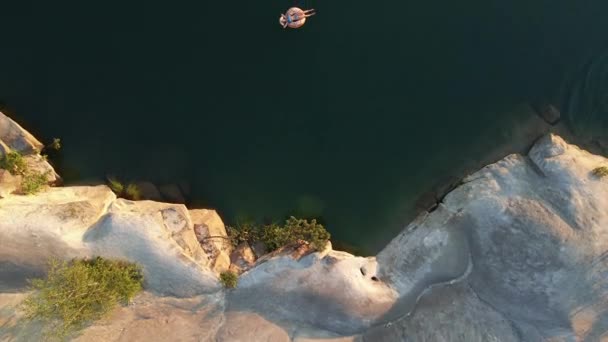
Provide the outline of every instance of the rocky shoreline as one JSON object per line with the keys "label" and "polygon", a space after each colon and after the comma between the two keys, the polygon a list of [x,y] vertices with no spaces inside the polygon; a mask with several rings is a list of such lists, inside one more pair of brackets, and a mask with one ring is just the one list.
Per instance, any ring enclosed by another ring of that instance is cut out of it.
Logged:
{"label": "rocky shoreline", "polygon": [[[107,186],[49,187],[38,194],[26,196],[12,193],[19,181],[0,174],[0,341],[31,341],[40,339],[37,323],[23,320],[18,305],[25,295],[25,279],[44,274],[46,259],[99,256],[128,259],[143,266],[146,291],[129,306],[116,309],[109,317],[86,328],[76,341],[178,340],[183,341],[518,341],[559,340],[596,341],[608,337],[608,182],[592,175],[591,169],[608,164],[606,159],[569,144],[552,132],[560,129],[542,120],[540,139],[534,142],[519,140],[525,151],[510,155],[471,174],[432,198],[436,202],[414,220],[375,257],[359,257],[327,247],[321,252],[308,251],[304,243],[262,257],[249,246],[232,247],[222,241],[227,232],[221,219],[214,210],[190,209],[180,204],[118,199]],[[46,167],[46,160],[37,157],[42,144],[9,118],[0,113],[0,155],[14,149]],[[242,272],[237,289],[222,289],[217,273],[229,269]]]}

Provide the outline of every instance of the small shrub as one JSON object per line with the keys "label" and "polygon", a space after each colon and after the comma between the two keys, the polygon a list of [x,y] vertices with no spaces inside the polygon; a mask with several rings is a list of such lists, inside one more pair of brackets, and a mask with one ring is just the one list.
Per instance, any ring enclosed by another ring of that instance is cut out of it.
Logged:
{"label": "small shrub", "polygon": [[48,176],[50,172],[48,171],[44,173],[37,172],[31,171],[33,172],[27,172],[23,177],[21,188],[21,192],[28,195],[30,194],[34,194],[40,191],[48,182]]}
{"label": "small shrub", "polygon": [[121,182],[116,179],[112,178],[108,178],[108,185],[113,192],[118,196],[122,195],[122,194],[124,190],[124,186]]}
{"label": "small shrub", "polygon": [[13,175],[24,175],[28,171],[26,162],[21,154],[13,151],[8,153],[0,159],[0,168],[4,169],[8,171]]}
{"label": "small shrub", "polygon": [[140,190],[137,185],[131,183],[126,187],[125,192],[125,198],[132,200],[140,200],[141,198],[141,194]]}
{"label": "small shrub", "polygon": [[592,174],[600,179],[606,176],[608,176],[608,167],[604,166],[600,166],[602,167],[598,167],[592,170]]}
{"label": "small shrub", "polygon": [[231,271],[225,271],[220,274],[220,280],[221,282],[225,288],[236,288],[238,281],[238,275],[235,273]]}
{"label": "small shrub", "polygon": [[279,248],[297,240],[292,238],[291,233],[288,229],[275,224],[271,224],[264,227],[261,239],[267,247],[269,251],[273,251],[279,249]]}
{"label": "small shrub", "polygon": [[330,238],[330,235],[321,224],[317,223],[314,219],[310,221],[303,219],[298,219],[293,216],[286,220],[285,225],[281,226],[276,224],[271,224],[261,227],[251,223],[239,225],[237,228],[227,227],[227,234],[234,248],[243,242],[247,242],[251,245],[257,241],[262,241],[266,246],[269,251],[274,251],[286,245],[297,242],[299,240],[304,240],[310,243],[313,249],[320,251],[326,246],[327,242]]}
{"label": "small shrub", "polygon": [[118,304],[127,304],[142,288],[143,277],[139,267],[130,263],[97,257],[91,260],[74,260],[70,262],[61,262],[51,259],[50,266],[46,279],[35,279],[30,282],[33,293],[24,302],[23,307],[27,318],[41,320],[44,324],[44,330],[47,337],[52,338],[63,339],[82,328],[87,324],[102,317]]}
{"label": "small shrub", "polygon": [[265,227],[262,240],[270,250],[275,250],[285,245],[297,242],[299,240],[304,240],[310,243],[312,248],[318,251],[322,250],[326,245],[331,236],[322,225],[318,223],[314,219],[310,221],[303,219],[298,219],[292,216],[288,219],[283,227],[276,225],[270,225]]}
{"label": "small shrub", "polygon": [[46,146],[47,149],[60,150],[61,148],[61,140],[58,138],[54,138],[52,142],[50,144]]}
{"label": "small shrub", "polygon": [[236,228],[229,226],[227,228],[227,234],[230,239],[231,243],[234,247],[238,246],[240,243],[245,242],[252,244],[260,239],[262,233],[260,227],[252,223],[242,223],[238,224]]}

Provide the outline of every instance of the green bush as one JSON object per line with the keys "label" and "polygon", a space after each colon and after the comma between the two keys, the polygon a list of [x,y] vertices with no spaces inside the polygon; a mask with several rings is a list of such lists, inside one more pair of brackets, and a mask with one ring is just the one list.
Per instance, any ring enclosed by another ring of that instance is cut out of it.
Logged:
{"label": "green bush", "polygon": [[40,320],[44,323],[44,334],[50,338],[63,339],[79,330],[89,323],[100,318],[118,304],[127,304],[142,288],[143,277],[140,268],[133,264],[122,261],[111,260],[98,257],[91,260],[74,260],[70,262],[52,260],[46,279],[35,279],[31,281],[31,289],[35,291],[23,303],[26,318]]}
{"label": "green bush", "polygon": [[326,246],[327,242],[330,238],[330,235],[323,226],[314,219],[310,221],[303,219],[298,219],[293,216],[286,220],[285,225],[281,226],[276,224],[271,224],[261,227],[251,223],[237,226],[237,228],[227,227],[227,232],[231,242],[234,247],[243,242],[247,242],[251,245],[257,241],[261,241],[265,244],[269,251],[274,251],[286,245],[297,242],[299,240],[304,240],[310,243],[313,249],[320,251]]}
{"label": "green bush", "polygon": [[233,247],[237,247],[240,243],[245,242],[252,244],[260,240],[262,232],[260,227],[250,222],[245,223],[239,223],[236,228],[229,226],[227,228],[227,234]]}
{"label": "green bush", "polygon": [[225,271],[220,274],[220,280],[221,282],[225,288],[236,288],[238,281],[238,275],[235,273],[231,271]]}
{"label": "green bush", "polygon": [[58,138],[54,138],[52,142],[44,148],[50,149],[57,150],[57,151],[61,149],[61,140]]}
{"label": "green bush", "polygon": [[126,186],[120,181],[113,177],[108,177],[108,185],[113,192],[119,197],[125,198],[131,200],[141,200],[141,193],[139,187],[135,184],[131,183]]}
{"label": "green bush", "polygon": [[[22,155],[18,152],[13,152],[8,153],[0,159],[0,168],[7,170],[14,175],[19,175],[23,176],[20,191],[24,194],[34,194],[41,190],[48,182],[48,177],[50,172],[41,173],[36,171],[31,171]],[[43,160],[46,156],[42,156]]]}
{"label": "green bush", "polygon": [[21,188],[21,192],[24,194],[34,194],[40,191],[48,182],[48,176],[50,172],[48,171],[44,173],[37,172],[33,171],[34,172],[27,172],[23,177]]}
{"label": "green bush", "polygon": [[[298,240],[304,240],[310,243],[313,248],[318,251],[324,249],[331,236],[329,232],[320,224],[314,219],[310,221],[303,219],[297,219],[293,216],[286,220],[285,226],[283,228],[288,236],[287,243],[292,243]],[[280,241],[285,238],[280,234],[278,237]]]}
{"label": "green bush", "polygon": [[124,186],[121,182],[114,178],[109,177],[108,180],[108,185],[113,192],[118,196],[120,196],[123,192],[124,190]]}
{"label": "green bush", "polygon": [[602,167],[598,167],[592,170],[592,174],[599,178],[604,178],[602,177],[608,176],[608,167],[604,166],[600,166]]}
{"label": "green bush", "polygon": [[0,168],[8,171],[14,175],[24,175],[28,170],[27,165],[22,155],[18,152],[9,152],[4,156],[0,160]]}
{"label": "green bush", "polygon": [[140,190],[137,185],[130,183],[126,188],[124,194],[125,198],[132,200],[139,200],[141,199],[141,195]]}
{"label": "green bush", "polygon": [[292,238],[291,233],[289,230],[276,224],[271,224],[264,227],[261,239],[264,243],[269,251],[273,251],[279,249],[279,248],[297,240]]}

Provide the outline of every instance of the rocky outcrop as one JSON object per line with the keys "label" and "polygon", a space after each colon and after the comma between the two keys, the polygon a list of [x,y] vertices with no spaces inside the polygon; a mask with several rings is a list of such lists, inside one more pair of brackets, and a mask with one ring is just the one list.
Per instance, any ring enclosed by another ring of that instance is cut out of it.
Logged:
{"label": "rocky outcrop", "polygon": [[33,196],[10,195],[0,201],[0,262],[0,285],[7,279],[22,285],[26,277],[43,272],[50,256],[65,259],[98,255],[107,257],[122,258],[137,262],[143,266],[148,288],[156,292],[180,296],[188,296],[216,290],[218,283],[207,267],[207,259],[196,239],[187,210],[184,206],[145,201],[137,202],[118,200],[110,189],[105,186],[77,187],[52,188]]}
{"label": "rocky outcrop", "polygon": [[187,210],[183,205],[117,199],[106,186],[51,188],[35,196],[8,195],[0,200],[0,293],[0,340],[36,340],[36,324],[23,321],[17,307],[24,294],[7,292],[23,291],[24,279],[44,272],[44,260],[53,256],[63,258],[98,255],[128,259],[143,264],[148,292],[137,298],[133,305],[117,309],[107,320],[88,327],[78,339],[89,341],[166,340],[253,341],[598,341],[608,335],[608,181],[590,173],[594,168],[608,164],[608,160],[569,144],[551,133],[535,143],[527,155],[513,154],[468,176],[428,212],[422,214],[387,245],[376,257],[358,257],[331,249],[331,243],[321,252],[313,251],[303,242],[258,258],[248,246],[242,245],[249,259],[235,290],[220,290],[217,280],[219,254],[229,255],[230,250],[210,236],[225,236],[225,227],[215,211]]}
{"label": "rocky outcrop", "polygon": [[[29,170],[35,172],[47,175],[48,183],[53,184],[60,182],[60,177],[46,159],[39,155],[40,151],[43,149],[44,145],[18,124],[1,112],[0,113],[0,158],[12,151],[16,151],[25,156],[24,159]],[[20,188],[18,184],[16,189]]]}
{"label": "rocky outcrop", "polygon": [[2,145],[16,151],[25,154],[37,153],[41,151],[44,145],[33,136],[14,121],[1,112],[0,113],[0,140],[2,141]]}
{"label": "rocky outcrop", "polygon": [[232,249],[231,243],[228,238],[224,224],[215,210],[199,209],[189,210],[194,226],[194,231],[197,239],[208,258],[210,265],[215,272],[220,273],[229,269],[231,263],[230,256]]}

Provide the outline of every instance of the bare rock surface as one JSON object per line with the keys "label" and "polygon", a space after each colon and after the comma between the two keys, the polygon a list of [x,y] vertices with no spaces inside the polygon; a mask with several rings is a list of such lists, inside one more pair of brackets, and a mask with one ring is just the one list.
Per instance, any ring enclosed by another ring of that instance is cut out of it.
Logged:
{"label": "bare rock surface", "polygon": [[187,209],[182,205],[145,201],[129,201],[120,199],[113,202],[106,215],[87,231],[82,240],[92,254],[104,256],[122,258],[142,264],[147,288],[157,293],[181,297],[192,296],[202,293],[216,291],[219,285],[216,278],[207,266],[207,258],[196,240]]}
{"label": "bare rock surface", "polygon": [[22,178],[21,176],[15,176],[6,170],[0,169],[0,198],[3,198],[15,192],[19,189],[21,184]]}
{"label": "bare rock surface", "polygon": [[43,144],[14,121],[1,112],[0,113],[0,139],[6,147],[24,154],[28,154],[38,152],[43,148]]}
{"label": "bare rock surface", "polygon": [[232,251],[232,247],[228,238],[224,224],[218,214],[215,210],[199,209],[188,210],[193,222],[195,235],[198,241],[209,259],[210,265],[214,271],[219,273],[228,270],[231,264],[230,255]]}

